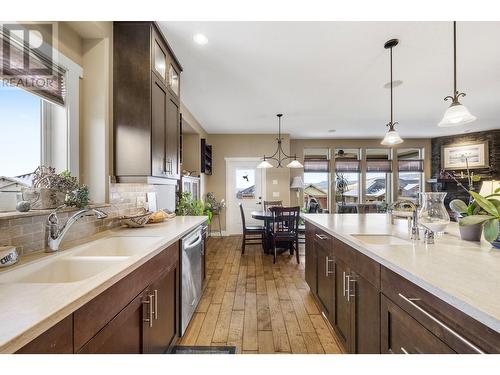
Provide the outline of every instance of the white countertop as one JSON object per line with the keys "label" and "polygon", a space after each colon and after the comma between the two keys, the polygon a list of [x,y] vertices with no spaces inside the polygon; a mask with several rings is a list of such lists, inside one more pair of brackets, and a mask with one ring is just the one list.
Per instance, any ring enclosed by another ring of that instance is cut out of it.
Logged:
{"label": "white countertop", "polygon": [[436,236],[434,245],[427,245],[420,241],[414,241],[404,245],[379,245],[367,244],[352,236],[354,234],[388,234],[409,240],[407,220],[396,220],[393,226],[389,214],[305,214],[304,219],[376,261],[496,331],[500,333],[500,250],[492,248],[490,244],[484,240],[480,243],[460,240],[457,223],[450,223],[444,235]]}
{"label": "white countertop", "polygon": [[[91,300],[102,292],[159,253],[166,247],[177,241],[207,219],[205,216],[185,216],[176,218],[160,224],[152,224],[142,228],[133,229],[119,228],[97,234],[86,241],[116,236],[157,236],[158,240],[152,245],[145,247],[143,253],[132,257],[90,278],[76,282],[56,284],[0,283],[0,353],[10,353],[14,352],[63,319]],[[0,278],[8,276],[7,273],[15,272],[35,262],[45,261],[49,257],[60,257],[68,255],[86,245],[84,244],[53,254],[39,254],[29,259],[23,259],[20,264],[1,271]]]}

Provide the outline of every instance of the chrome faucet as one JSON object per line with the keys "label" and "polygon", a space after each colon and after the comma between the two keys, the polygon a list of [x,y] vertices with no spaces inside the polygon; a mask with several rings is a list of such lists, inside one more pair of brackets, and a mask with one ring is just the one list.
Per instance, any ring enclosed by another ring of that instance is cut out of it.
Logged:
{"label": "chrome faucet", "polygon": [[419,240],[420,238],[419,234],[418,217],[418,205],[411,201],[406,199],[407,200],[399,200],[395,202],[390,206],[393,210],[395,206],[406,205],[410,207],[412,210],[412,225],[410,231],[410,239],[413,240]]}
{"label": "chrome faucet", "polygon": [[59,246],[70,227],[77,221],[85,216],[90,216],[95,215],[99,219],[103,219],[107,217],[107,214],[99,210],[90,208],[85,208],[80,210],[75,213],[67,220],[65,224],[61,226],[59,223],[59,219],[57,215],[58,208],[49,215],[47,219],[48,239],[48,249],[46,249],[46,252],[55,252],[59,250]]}

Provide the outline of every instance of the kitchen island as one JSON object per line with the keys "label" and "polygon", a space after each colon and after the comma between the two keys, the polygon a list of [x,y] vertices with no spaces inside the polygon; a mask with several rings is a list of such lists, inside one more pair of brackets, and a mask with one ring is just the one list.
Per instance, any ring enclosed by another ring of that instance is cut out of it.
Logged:
{"label": "kitchen island", "polygon": [[390,215],[382,214],[306,214],[306,280],[320,305],[325,316],[334,328],[347,351],[355,353],[398,353],[413,352],[436,353],[456,352],[475,353],[500,351],[500,291],[500,253],[485,242],[477,243],[459,240],[457,223],[448,225],[447,233],[436,237],[435,245],[427,245],[420,241],[410,241],[407,221],[397,221],[393,226]]}

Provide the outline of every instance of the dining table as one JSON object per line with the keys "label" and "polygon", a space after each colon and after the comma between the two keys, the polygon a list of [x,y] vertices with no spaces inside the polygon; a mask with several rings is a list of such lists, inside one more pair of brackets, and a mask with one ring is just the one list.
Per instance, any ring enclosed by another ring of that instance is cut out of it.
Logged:
{"label": "dining table", "polygon": [[[269,254],[272,247],[272,222],[273,218],[271,210],[258,210],[250,212],[253,219],[260,220],[264,222],[265,233],[263,241],[263,248],[265,254]],[[301,219],[303,217],[303,213],[301,211],[300,215]]]}

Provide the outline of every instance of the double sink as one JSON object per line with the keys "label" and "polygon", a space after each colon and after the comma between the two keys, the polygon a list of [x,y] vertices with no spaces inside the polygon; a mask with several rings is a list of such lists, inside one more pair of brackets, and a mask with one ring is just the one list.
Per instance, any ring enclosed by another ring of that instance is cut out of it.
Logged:
{"label": "double sink", "polygon": [[42,259],[13,269],[0,274],[0,284],[28,283],[33,284],[42,284],[73,283],[89,279],[126,262],[133,257],[137,257],[144,254],[160,241],[162,237],[154,236],[116,236],[96,240],[63,252]]}

